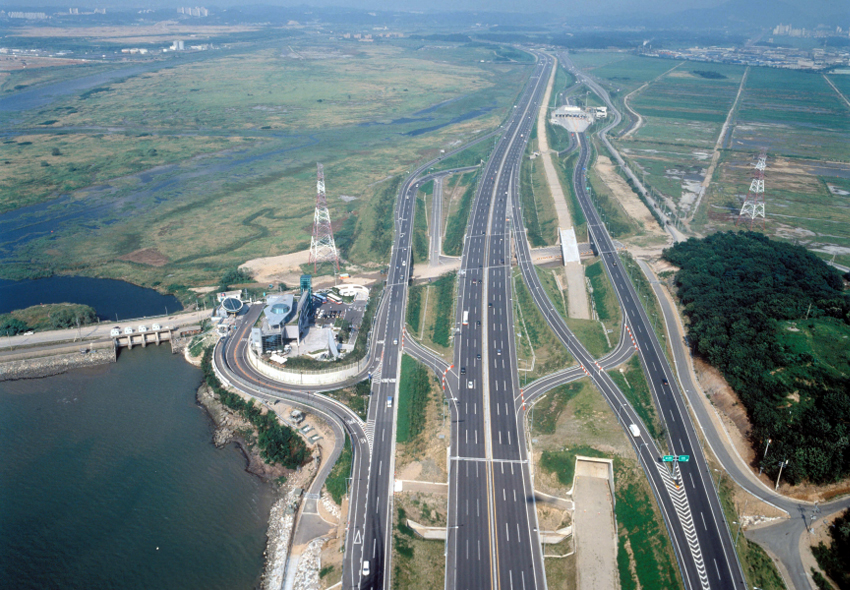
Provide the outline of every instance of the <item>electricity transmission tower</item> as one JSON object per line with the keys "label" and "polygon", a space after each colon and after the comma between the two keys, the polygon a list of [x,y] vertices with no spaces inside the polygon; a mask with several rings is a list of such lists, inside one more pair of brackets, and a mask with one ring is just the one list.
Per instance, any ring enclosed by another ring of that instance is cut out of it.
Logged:
{"label": "electricity transmission tower", "polygon": [[754,171],[750,187],[747,196],[736,221],[736,227],[743,218],[748,218],[750,222],[750,228],[752,228],[756,218],[760,217],[762,221],[762,228],[764,231],[765,225],[764,179],[764,171],[766,167],[766,158],[767,154],[766,149],[762,149]]}
{"label": "electricity transmission tower", "polygon": [[339,258],[333,235],[332,225],[326,199],[323,164],[317,163],[317,195],[309,262],[314,265],[314,273],[316,272],[318,264],[324,262],[333,262],[335,272],[339,272]]}

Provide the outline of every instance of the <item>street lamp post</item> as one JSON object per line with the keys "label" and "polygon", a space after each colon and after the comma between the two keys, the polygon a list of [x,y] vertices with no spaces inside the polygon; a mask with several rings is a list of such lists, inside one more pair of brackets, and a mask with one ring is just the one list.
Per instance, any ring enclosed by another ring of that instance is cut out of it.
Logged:
{"label": "street lamp post", "polygon": [[779,472],[775,486],[775,491],[778,490],[779,485],[782,471],[785,466],[787,466],[789,461],[786,459],[780,464],[780,468]]}
{"label": "street lamp post", "polygon": [[[767,441],[766,447],[764,452],[763,459],[765,459],[772,439],[768,438]],[[762,473],[763,467],[761,466],[760,465],[759,472],[759,477]]]}

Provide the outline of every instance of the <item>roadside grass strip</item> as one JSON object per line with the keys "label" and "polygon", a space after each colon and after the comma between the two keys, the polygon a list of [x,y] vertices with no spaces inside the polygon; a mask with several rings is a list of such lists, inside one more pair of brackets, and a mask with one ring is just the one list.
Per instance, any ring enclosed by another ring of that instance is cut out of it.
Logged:
{"label": "roadside grass strip", "polygon": [[352,461],[352,452],[350,439],[346,433],[345,443],[341,454],[327,478],[325,484],[327,490],[336,504],[341,505],[347,490],[347,478],[351,475]]}
{"label": "roadside grass strip", "polygon": [[397,443],[406,443],[414,440],[423,432],[426,418],[426,408],[431,388],[430,374],[425,366],[408,355],[404,355],[402,359],[401,372],[397,402],[398,406]]}
{"label": "roadside grass strip", "polygon": [[457,207],[450,211],[443,239],[443,250],[447,256],[460,256],[462,253],[464,238],[471,208],[477,184],[478,176],[477,172],[470,176],[465,175],[462,180],[466,181],[466,188],[457,205]]}
{"label": "roadside grass strip", "polygon": [[667,444],[664,440],[665,430],[659,419],[646,379],[641,366],[639,357],[635,355],[626,363],[619,368],[608,372],[614,381],[626,397],[644,423],[651,436],[663,449]]}
{"label": "roadside grass strip", "polygon": [[437,344],[445,348],[449,348],[451,344],[450,339],[452,328],[454,324],[453,317],[456,280],[457,274],[453,272],[444,276],[431,284],[435,290],[431,295],[432,297],[436,296],[436,303],[434,309],[435,313],[432,328],[432,340]]}

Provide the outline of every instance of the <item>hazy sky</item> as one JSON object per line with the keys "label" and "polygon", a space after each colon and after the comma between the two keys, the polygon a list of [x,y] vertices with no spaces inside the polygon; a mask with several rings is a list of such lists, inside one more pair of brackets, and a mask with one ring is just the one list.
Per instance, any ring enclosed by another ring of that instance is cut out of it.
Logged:
{"label": "hazy sky", "polygon": [[726,0],[497,0],[314,0],[302,1],[268,0],[263,3],[288,6],[299,5],[349,6],[360,8],[371,8],[389,10],[398,9],[407,11],[428,10],[498,11],[515,12],[541,12],[564,13],[571,11],[586,13],[610,11],[627,12],[671,12],[691,8],[703,8],[717,6]]}
{"label": "hazy sky", "polygon": [[[157,8],[200,5],[212,9],[221,7],[255,5],[293,6],[326,6],[349,7],[360,9],[418,11],[493,11],[537,13],[544,12],[560,14],[579,13],[585,14],[611,12],[628,13],[638,12],[649,13],[667,13],[692,8],[704,8],[717,6],[726,0],[243,0],[82,0],[68,5],[83,6],[102,6],[134,8],[150,7]],[[37,0],[31,4],[56,5],[54,0]],[[8,4],[21,4],[20,0],[11,0]],[[791,4],[804,0],[790,0]],[[0,5],[6,4],[6,0],[0,0]]]}
{"label": "hazy sky", "polygon": [[[655,15],[665,15],[691,9],[704,9],[717,7],[728,2],[736,7],[729,13],[753,14],[763,14],[765,21],[771,21],[778,4],[783,4],[786,12],[790,8],[800,14],[847,15],[850,22],[850,1],[846,0],[76,0],[67,5],[83,7],[102,7],[130,9],[149,8],[169,8],[181,6],[205,6],[212,10],[231,7],[268,5],[286,7],[348,7],[361,10],[400,11],[408,12],[429,11],[502,12],[547,13],[565,17],[576,16],[614,17],[638,14],[645,18]],[[33,7],[39,5],[56,6],[55,0],[0,0],[0,4]]]}

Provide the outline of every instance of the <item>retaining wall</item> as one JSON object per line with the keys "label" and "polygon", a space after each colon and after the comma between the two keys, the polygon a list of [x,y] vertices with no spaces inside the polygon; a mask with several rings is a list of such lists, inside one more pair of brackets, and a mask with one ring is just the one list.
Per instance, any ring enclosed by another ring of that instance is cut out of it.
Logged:
{"label": "retaining wall", "polygon": [[353,377],[365,370],[371,360],[368,355],[356,363],[337,368],[320,371],[295,371],[276,368],[263,361],[249,346],[247,355],[249,363],[260,373],[278,382],[295,385],[309,385],[313,386],[332,385]]}

